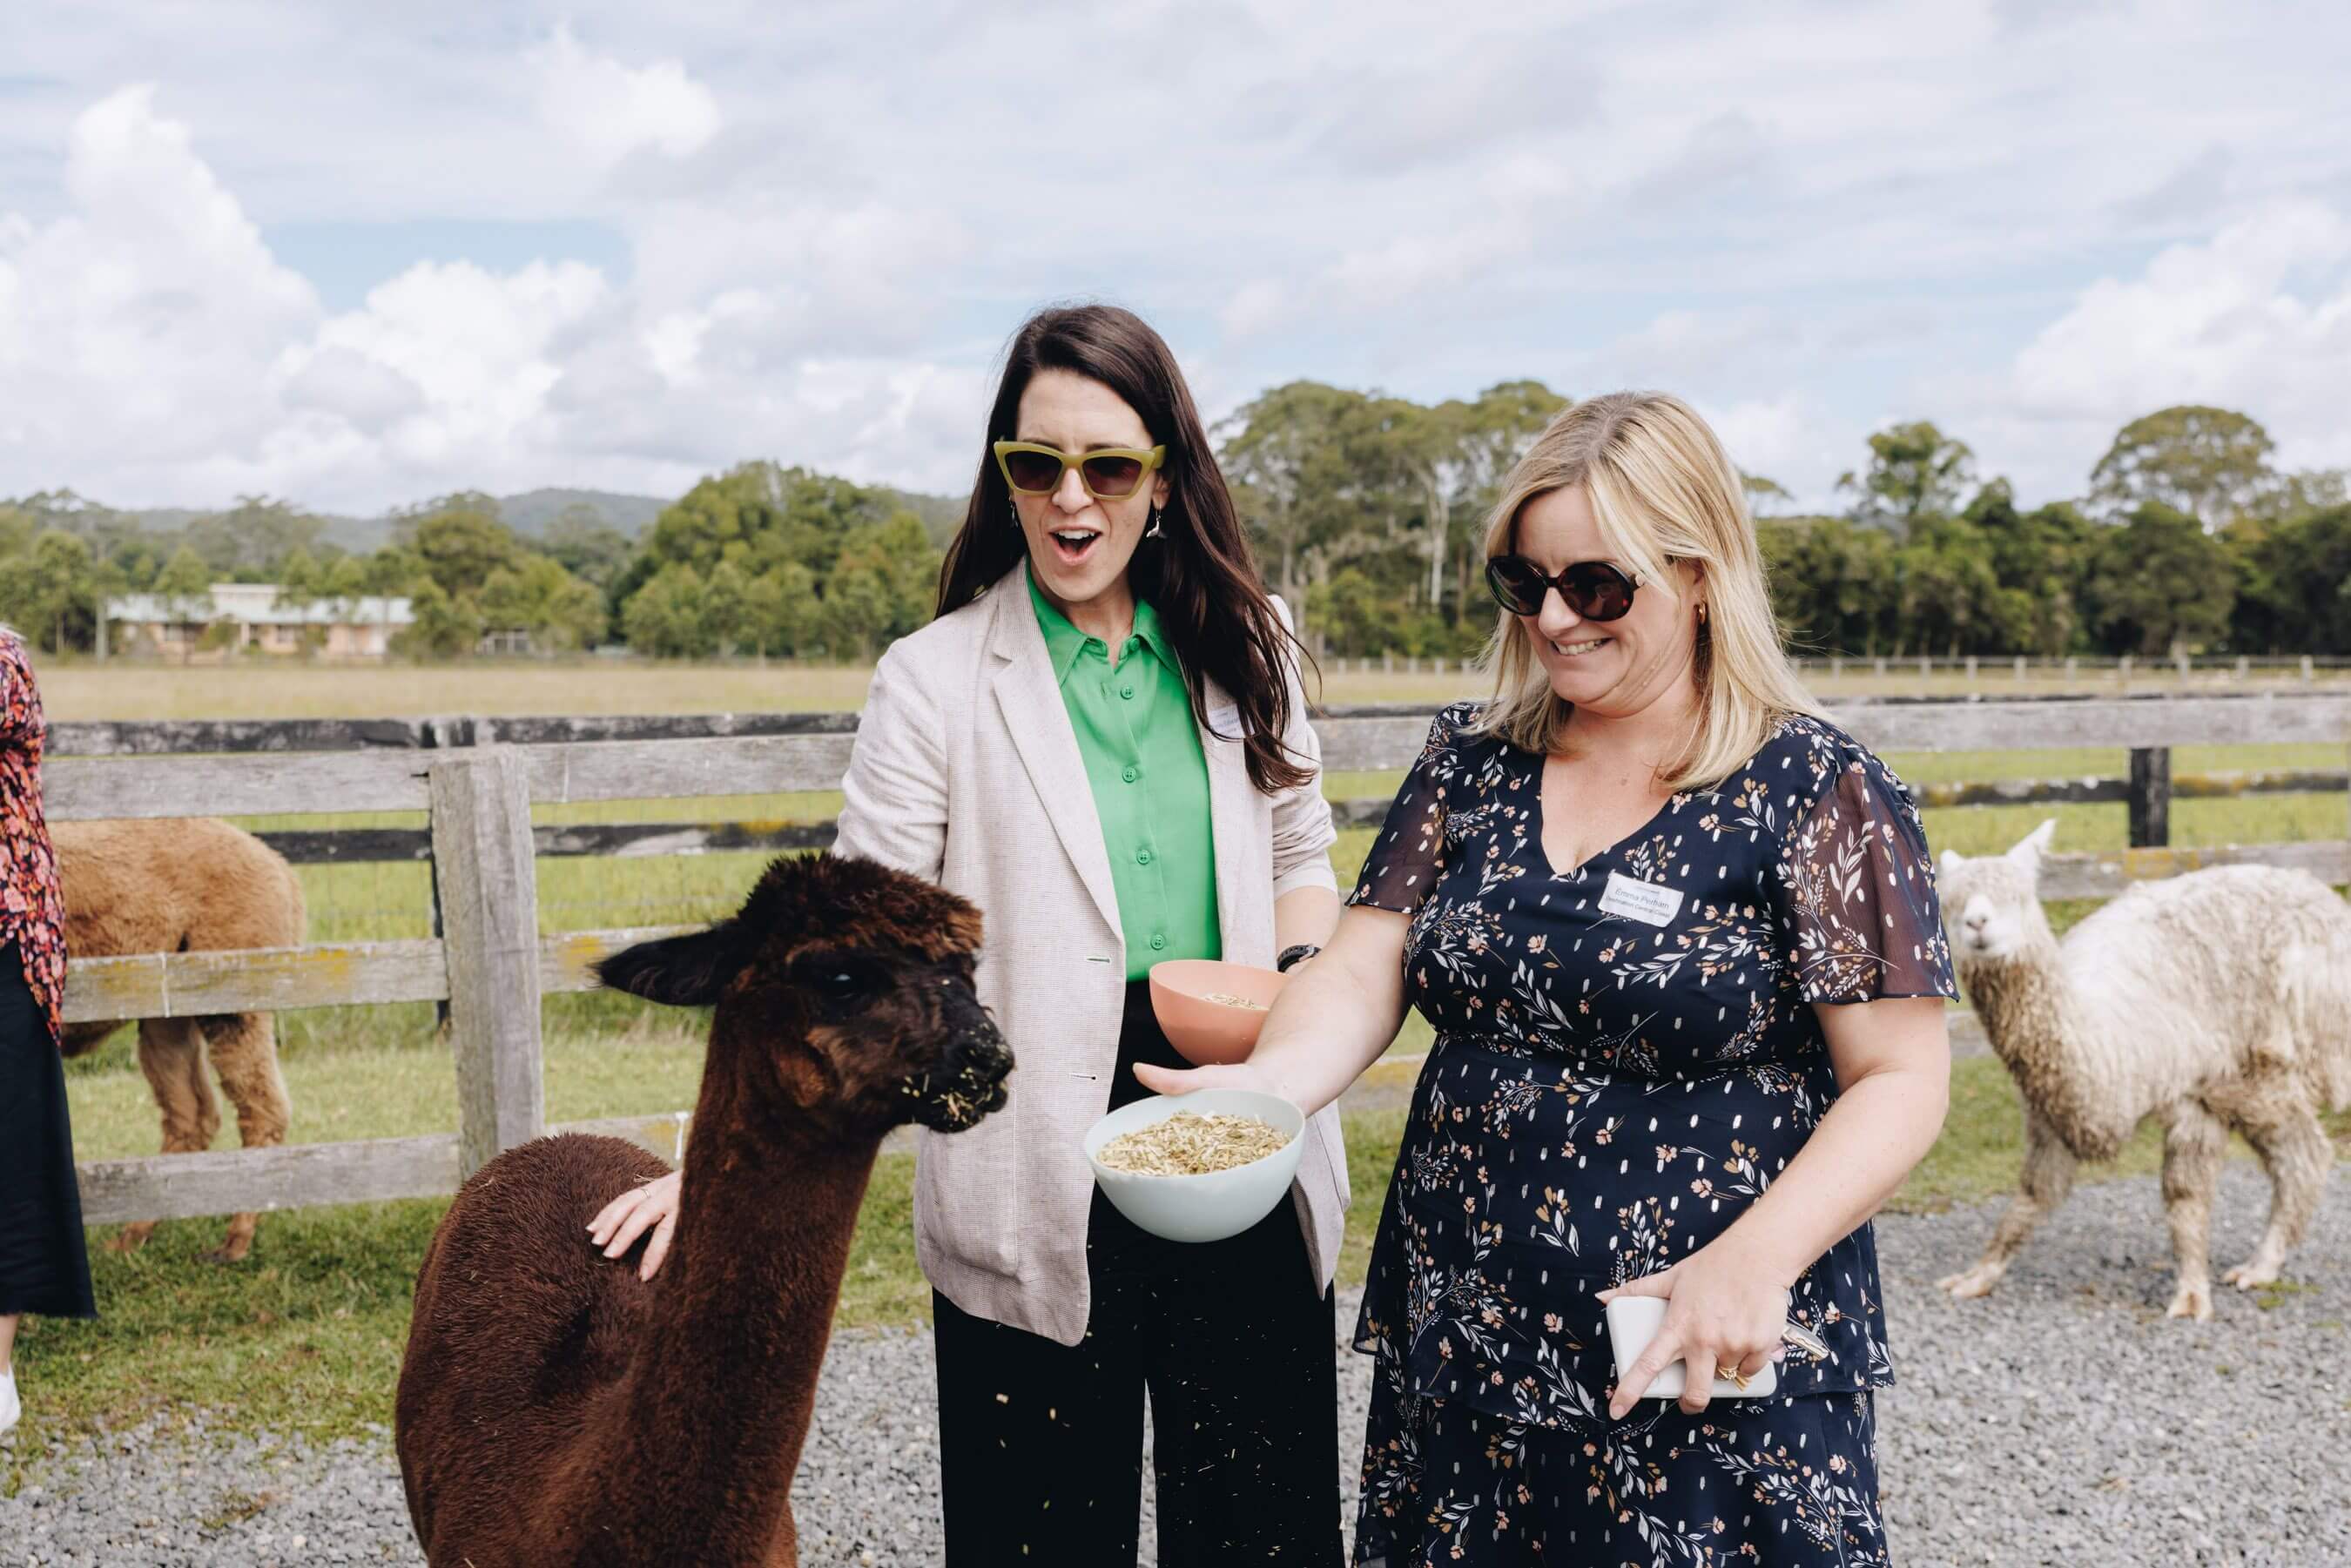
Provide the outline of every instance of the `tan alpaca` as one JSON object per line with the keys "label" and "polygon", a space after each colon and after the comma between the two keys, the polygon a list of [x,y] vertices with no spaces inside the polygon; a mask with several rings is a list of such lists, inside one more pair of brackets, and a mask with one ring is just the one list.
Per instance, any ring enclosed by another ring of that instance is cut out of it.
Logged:
{"label": "tan alpaca", "polygon": [[[306,939],[301,885],[285,860],[251,835],[211,818],[61,821],[51,825],[66,911],[65,940],[69,961],[97,956],[298,946]],[[162,1113],[162,1147],[164,1154],[207,1150],[220,1124],[220,1110],[204,1070],[206,1051],[235,1111],[245,1147],[276,1146],[286,1139],[291,1106],[280,1074],[271,1014],[249,1013],[195,1018],[152,1019],[139,1022],[139,1057]],[[244,1212],[233,1217],[218,1258],[239,1262],[250,1252],[258,1217]],[[68,1025],[62,1046],[68,1057],[89,1051],[121,1026],[112,1021]],[[111,1245],[126,1252],[144,1244],[155,1223],[128,1224]]]}
{"label": "tan alpaca", "polygon": [[1966,860],[1946,851],[1938,872],[1950,944],[1964,989],[2025,1100],[2026,1147],[2021,1186],[1978,1265],[1938,1282],[1960,1298],[1990,1293],[2037,1223],[2067,1195],[2077,1162],[2111,1160],[2142,1117],[2156,1116],[2166,1129],[2162,1182],[2178,1274],[2169,1316],[2210,1319],[2209,1228],[2212,1194],[2230,1131],[2241,1132],[2261,1157],[2274,1188],[2269,1223],[2251,1259],[2223,1277],[2241,1290],[2273,1282],[2314,1212],[2335,1155],[2317,1112],[2351,1103],[2351,908],[2312,875],[2259,865],[2217,868],[2136,885],[2055,939],[2037,898],[2036,870],[2056,824],[2051,820],[2002,856]]}

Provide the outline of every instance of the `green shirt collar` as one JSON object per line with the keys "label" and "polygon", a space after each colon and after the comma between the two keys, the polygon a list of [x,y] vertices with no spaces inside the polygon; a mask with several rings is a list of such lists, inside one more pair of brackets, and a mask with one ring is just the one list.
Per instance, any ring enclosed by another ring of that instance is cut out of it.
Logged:
{"label": "green shirt collar", "polygon": [[[1091,645],[1107,660],[1108,651],[1102,640],[1081,631],[1043,595],[1031,572],[1024,572],[1031,601],[1058,684],[1065,684],[1077,662]],[[1156,658],[1170,670],[1177,667],[1155,608],[1139,598],[1134,606],[1133,634]]]}

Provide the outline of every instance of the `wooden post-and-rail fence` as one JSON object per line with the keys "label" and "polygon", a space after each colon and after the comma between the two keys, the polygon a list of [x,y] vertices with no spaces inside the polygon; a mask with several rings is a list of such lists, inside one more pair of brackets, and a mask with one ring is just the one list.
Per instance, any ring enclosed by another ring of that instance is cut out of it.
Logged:
{"label": "wooden post-and-rail fence", "polygon": [[[44,780],[54,820],[421,810],[427,829],[267,835],[287,847],[329,846],[308,859],[430,858],[442,929],[434,938],[80,959],[69,967],[65,1015],[74,1021],[190,1016],[334,1005],[445,1001],[461,1124],[452,1132],[409,1137],[87,1162],[81,1167],[85,1217],[91,1224],[444,1195],[497,1152],[545,1132],[540,996],[590,988],[596,959],[676,926],[538,934],[535,863],[542,852],[674,853],[826,842],[830,823],[765,829],[674,823],[631,839],[633,830],[532,826],[531,807],[579,801],[833,791],[847,767],[854,715],[54,725]],[[2132,751],[2132,848],[2121,854],[2053,856],[2043,873],[2044,897],[2109,897],[2135,881],[2242,861],[2301,866],[2336,884],[2351,881],[2351,839],[2190,851],[2163,848],[2171,747],[2188,744],[2351,743],[2351,695],[1857,702],[1838,709],[1839,722],[1879,752],[2119,747]],[[1338,708],[1318,717],[1325,768],[1334,772],[1401,770],[1417,756],[1429,721],[1425,708]],[[1991,804],[2024,799],[2116,799],[2118,779],[2033,786],[1968,786],[1920,791],[1929,804]],[[574,1125],[631,1137],[674,1159],[682,1153],[683,1113],[670,1112]],[[2340,776],[2324,773],[2224,780],[2226,788],[2333,788]],[[1376,803],[1347,803],[1342,819],[1374,820]],[[2183,778],[2187,794],[2223,787]]]}

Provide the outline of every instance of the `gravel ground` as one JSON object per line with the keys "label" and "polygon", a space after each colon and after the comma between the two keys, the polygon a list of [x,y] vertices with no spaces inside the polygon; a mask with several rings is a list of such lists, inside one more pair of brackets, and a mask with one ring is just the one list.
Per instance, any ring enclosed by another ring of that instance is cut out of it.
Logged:
{"label": "gravel ground", "polygon": [[[2351,1564],[2351,1197],[2338,1181],[2310,1239],[2292,1260],[2294,1287],[2256,1299],[2223,1290],[2213,1323],[2168,1322],[2168,1244],[2154,1182],[2145,1179],[2085,1187],[2036,1239],[1991,1300],[1955,1303],[1931,1289],[1934,1279],[1973,1260],[1998,1206],[1881,1221],[1881,1245],[1900,1385],[1881,1402],[1885,1495],[1896,1562],[1918,1568],[1938,1564]],[[16,1499],[0,1501],[0,1568],[20,1564],[193,1565],[419,1563],[387,1439],[314,1446],[208,1435],[200,1423],[152,1424],[55,1451]],[[927,1337],[877,1333],[841,1336],[828,1359],[814,1433],[795,1492],[809,1565],[935,1563],[937,1504]],[[2248,1251],[2266,1205],[2266,1184],[2248,1164],[2226,1170],[2215,1227],[2220,1267]],[[1360,1357],[1342,1361],[1343,1466],[1360,1439],[1368,1380]]]}

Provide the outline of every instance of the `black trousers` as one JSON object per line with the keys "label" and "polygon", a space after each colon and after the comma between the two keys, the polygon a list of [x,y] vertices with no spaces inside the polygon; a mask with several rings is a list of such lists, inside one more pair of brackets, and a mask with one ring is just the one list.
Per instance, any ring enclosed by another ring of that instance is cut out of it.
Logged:
{"label": "black trousers", "polygon": [[28,1312],[58,1317],[95,1317],[61,1061],[44,1012],[25,978],[21,955],[15,943],[0,943],[0,1316]]}
{"label": "black trousers", "polygon": [[[1144,1397],[1151,1400],[1160,1568],[1268,1562],[1326,1568],[1341,1560],[1332,1296],[1314,1284],[1295,1207],[1287,1198],[1252,1229],[1218,1243],[1186,1244],[1154,1238],[1130,1224],[1096,1191],[1087,1242],[1092,1305],[1088,1335],[1075,1347],[966,1313],[934,1293],[947,1568],[1051,1564],[1058,1568],[1132,1568],[1138,1552]],[[1135,1061],[1186,1067],[1153,1019],[1145,985],[1130,984],[1112,1108],[1147,1094],[1130,1071]]]}

